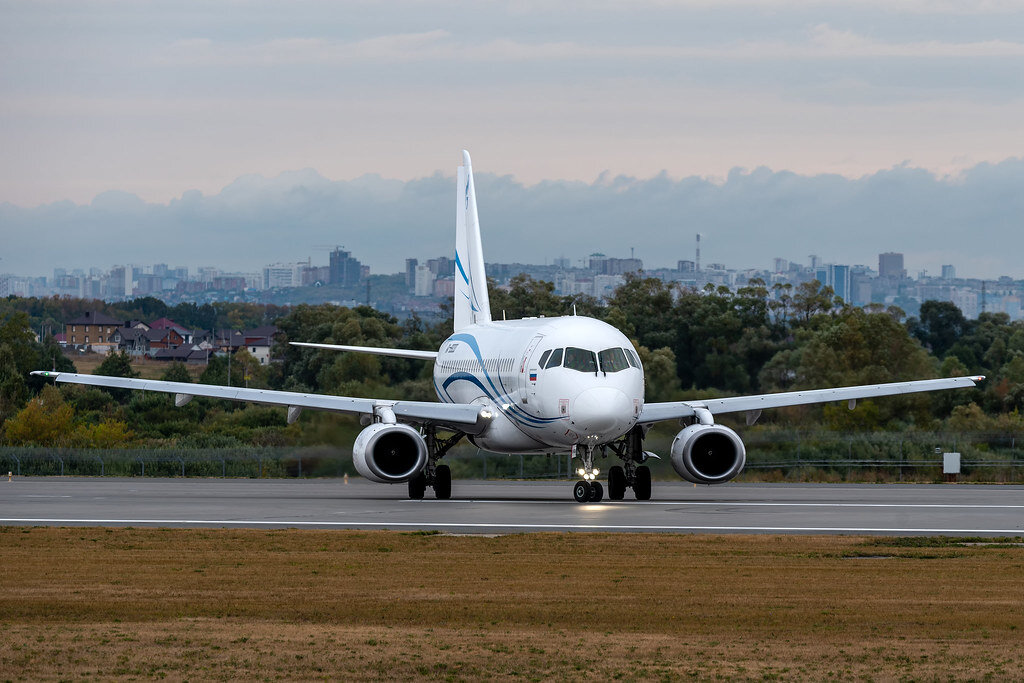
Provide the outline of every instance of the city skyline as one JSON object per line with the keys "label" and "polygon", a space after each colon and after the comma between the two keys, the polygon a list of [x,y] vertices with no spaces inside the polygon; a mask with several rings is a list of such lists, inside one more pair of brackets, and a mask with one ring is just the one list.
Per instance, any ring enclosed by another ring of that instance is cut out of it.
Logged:
{"label": "city skyline", "polygon": [[[55,268],[52,277],[16,278],[0,275],[0,296],[60,296],[117,301],[153,296],[170,303],[232,301],[286,304],[329,302],[341,305],[367,305],[401,316],[412,314],[442,314],[442,305],[455,294],[456,261],[446,256],[424,259],[406,257],[404,273],[374,274],[350,252],[336,246],[330,253],[328,265],[313,264],[312,260],[264,265],[261,272],[228,272],[209,266],[190,273],[189,268],[139,264],[119,265],[107,271]],[[508,285],[518,274],[553,283],[555,293],[564,296],[586,295],[603,301],[612,296],[632,273],[689,288],[724,287],[736,293],[758,281],[766,287],[770,299],[783,299],[814,279],[848,305],[894,305],[913,316],[925,300],[952,302],[968,318],[977,318],[981,312],[1004,313],[1014,320],[1024,319],[1024,281],[1003,277],[993,280],[958,277],[955,264],[944,264],[939,275],[907,273],[903,253],[885,252],[877,254],[877,269],[866,265],[830,263],[814,254],[806,264],[775,256],[770,268],[738,267],[731,264],[701,262],[699,251],[693,260],[681,259],[674,268],[647,268],[639,258],[617,258],[596,252],[575,265],[565,258],[555,259],[554,265],[488,262],[488,274],[498,286]]]}

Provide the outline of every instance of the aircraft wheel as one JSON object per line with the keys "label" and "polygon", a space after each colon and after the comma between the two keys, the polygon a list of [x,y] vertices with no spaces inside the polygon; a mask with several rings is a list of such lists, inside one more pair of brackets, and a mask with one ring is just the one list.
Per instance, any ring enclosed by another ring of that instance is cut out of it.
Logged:
{"label": "aircraft wheel", "polygon": [[408,488],[409,498],[415,500],[422,500],[424,497],[426,486],[426,476],[421,472],[408,481]]}
{"label": "aircraft wheel", "polygon": [[573,496],[577,503],[585,503],[590,500],[592,493],[592,488],[590,483],[581,479],[573,486]]}
{"label": "aircraft wheel", "polygon": [[651,497],[651,476],[649,467],[645,466],[638,466],[636,469],[635,480],[633,487],[634,493],[637,500],[649,500]]}
{"label": "aircraft wheel", "polygon": [[445,465],[438,465],[435,470],[435,477],[433,486],[437,500],[448,500],[451,496],[451,474],[449,466]]}
{"label": "aircraft wheel", "polygon": [[620,466],[613,466],[609,469],[608,478],[608,494],[610,500],[623,500],[626,487],[625,473],[624,469]]}
{"label": "aircraft wheel", "polygon": [[590,502],[599,502],[603,499],[604,491],[603,485],[598,481],[594,481],[591,485],[592,491],[590,499]]}

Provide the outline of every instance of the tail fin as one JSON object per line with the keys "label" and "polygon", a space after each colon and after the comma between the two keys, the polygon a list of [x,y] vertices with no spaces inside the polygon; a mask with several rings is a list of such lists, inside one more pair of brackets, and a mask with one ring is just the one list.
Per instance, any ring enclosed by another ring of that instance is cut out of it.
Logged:
{"label": "tail fin", "polygon": [[455,260],[456,264],[454,306],[454,326],[455,332],[474,323],[491,322],[491,317],[480,233],[475,190],[469,152],[463,150],[463,165],[458,168],[457,179],[457,199]]}

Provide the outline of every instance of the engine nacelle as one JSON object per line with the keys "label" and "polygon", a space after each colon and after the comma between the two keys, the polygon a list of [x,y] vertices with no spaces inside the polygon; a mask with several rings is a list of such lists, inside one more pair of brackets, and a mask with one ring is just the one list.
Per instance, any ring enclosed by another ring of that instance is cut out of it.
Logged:
{"label": "engine nacelle", "polygon": [[737,433],[725,426],[715,425],[694,424],[687,427],[677,434],[671,445],[671,461],[674,468],[683,479],[698,484],[714,484],[723,483],[736,477],[743,469],[746,457],[745,446]]}
{"label": "engine nacelle", "polygon": [[428,462],[428,451],[425,441],[417,431],[408,425],[396,424],[375,423],[362,430],[353,444],[353,463],[360,475],[369,480],[380,483],[396,483],[408,481],[421,472]]}

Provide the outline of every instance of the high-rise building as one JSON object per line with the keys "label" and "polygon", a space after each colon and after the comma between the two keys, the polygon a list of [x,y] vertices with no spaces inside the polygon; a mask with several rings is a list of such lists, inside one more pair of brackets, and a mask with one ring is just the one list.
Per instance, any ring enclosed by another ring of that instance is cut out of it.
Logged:
{"label": "high-rise building", "polygon": [[415,296],[429,296],[433,294],[433,289],[435,277],[429,266],[424,264],[416,266],[416,271],[415,288],[414,292]]}
{"label": "high-rise building", "polygon": [[288,287],[297,287],[303,285],[303,274],[309,263],[301,263],[277,264],[268,265],[263,268],[263,274],[262,283],[263,289],[281,288]]}
{"label": "high-rise building", "polygon": [[829,275],[830,283],[836,296],[842,298],[844,302],[850,302],[852,294],[851,289],[851,283],[850,266],[846,265],[829,265]]}
{"label": "high-rise building", "polygon": [[450,276],[454,276],[455,272],[455,262],[447,257],[442,256],[437,258],[428,260],[427,265],[431,272],[436,278],[440,278]]}
{"label": "high-rise building", "polygon": [[906,271],[904,267],[904,256],[902,253],[889,252],[879,254],[879,277],[886,278],[895,278],[900,279],[906,276]]}
{"label": "high-rise building", "polygon": [[358,284],[360,279],[361,267],[361,263],[356,259],[351,257],[351,252],[337,248],[330,253],[330,285],[352,286]]}
{"label": "high-rise building", "polygon": [[418,265],[418,259],[414,258],[405,258],[405,282],[406,288],[410,291],[414,291],[416,278],[416,269]]}
{"label": "high-rise building", "polygon": [[941,270],[941,277],[947,280],[951,280],[956,278],[956,270],[954,265],[950,265],[942,265]]}

